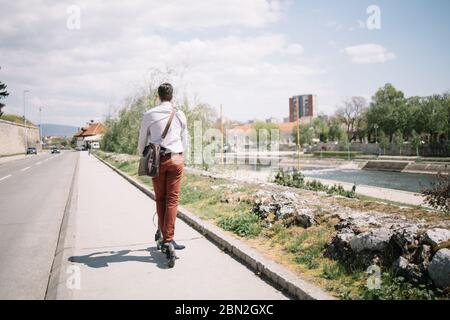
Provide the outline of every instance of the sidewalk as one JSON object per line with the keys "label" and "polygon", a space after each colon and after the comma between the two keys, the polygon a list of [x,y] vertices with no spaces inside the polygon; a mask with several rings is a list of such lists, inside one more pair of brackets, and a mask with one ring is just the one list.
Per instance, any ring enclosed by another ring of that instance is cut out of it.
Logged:
{"label": "sidewalk", "polygon": [[6,156],[0,157],[0,165],[4,163],[21,159],[26,158],[26,155],[24,154],[20,154],[18,155]]}
{"label": "sidewalk", "polygon": [[[151,221],[156,208],[154,202],[94,157],[80,152],[79,171],[74,190],[65,241],[65,248],[59,273],[60,277],[58,289],[55,297],[50,291],[49,298],[90,299],[286,299],[287,297],[262,280],[244,266],[220,250],[197,232],[178,219],[176,227],[176,240],[188,247],[184,250],[178,252],[179,258],[173,269],[167,269],[165,256],[157,251],[153,239],[156,229]],[[79,276],[80,289],[69,290],[65,284],[67,278],[74,269]]]}

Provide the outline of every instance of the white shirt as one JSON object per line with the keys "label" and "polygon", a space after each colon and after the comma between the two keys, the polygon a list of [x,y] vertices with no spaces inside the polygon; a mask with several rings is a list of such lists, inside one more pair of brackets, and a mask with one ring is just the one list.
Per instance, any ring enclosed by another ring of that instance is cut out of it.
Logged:
{"label": "white shirt", "polygon": [[140,129],[138,146],[139,154],[142,155],[145,147],[150,143],[158,144],[166,148],[168,152],[177,153],[185,152],[187,148],[188,137],[187,122],[185,115],[181,110],[177,110],[164,141],[162,141],[162,134],[168,121],[173,108],[171,103],[166,101],[162,103],[158,106],[151,109],[145,113],[142,120]]}

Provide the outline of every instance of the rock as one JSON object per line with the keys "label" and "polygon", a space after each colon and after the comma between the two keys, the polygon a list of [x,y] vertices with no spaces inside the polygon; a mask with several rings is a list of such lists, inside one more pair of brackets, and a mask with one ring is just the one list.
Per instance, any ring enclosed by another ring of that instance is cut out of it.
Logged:
{"label": "rock", "polygon": [[260,218],[265,219],[267,218],[270,213],[275,212],[276,208],[274,206],[272,202],[272,198],[271,194],[266,191],[259,190],[255,195],[254,194],[253,201],[254,206],[253,210]]}
{"label": "rock", "polygon": [[443,289],[450,288],[450,250],[445,248],[437,251],[432,260],[430,264],[428,269],[428,273],[430,277],[433,281],[436,287]]}
{"label": "rock", "polygon": [[303,227],[304,228],[308,228],[312,226],[315,222],[315,216],[311,209],[302,208],[302,209],[297,210],[295,218],[297,225],[299,225]]}
{"label": "rock", "polygon": [[376,213],[368,212],[350,211],[352,212],[344,212],[338,215],[341,221],[334,227],[338,230],[345,228],[350,228],[357,234],[365,232],[374,227],[381,227],[381,225],[375,217],[378,215]]}
{"label": "rock", "polygon": [[423,274],[420,269],[420,267],[416,265],[411,263],[405,258],[401,256],[393,263],[392,267],[396,275],[405,277],[406,279],[415,281],[419,281],[423,278]]}
{"label": "rock", "polygon": [[255,206],[254,211],[260,218],[265,219],[267,218],[270,213],[274,211],[274,209],[272,206],[268,205],[261,204],[257,206]]}
{"label": "rock", "polygon": [[376,251],[380,252],[386,249],[389,244],[392,235],[392,231],[388,229],[384,228],[378,228],[358,235],[350,241],[350,248],[357,253],[364,251]]}
{"label": "rock", "polygon": [[308,228],[315,223],[315,216],[312,210],[305,208],[299,208],[298,206],[290,204],[292,205],[283,205],[277,209],[276,214],[277,218],[284,220],[285,225],[289,226],[293,224],[300,226],[304,228]]}
{"label": "rock", "polygon": [[394,232],[393,230],[392,240],[400,249],[403,254],[413,254],[417,248],[419,244],[419,228],[415,225],[408,224],[404,224],[399,226],[393,226]]}
{"label": "rock", "polygon": [[296,205],[289,204],[287,205],[280,205],[276,211],[276,214],[277,218],[281,219],[285,219],[290,218],[294,216],[297,210],[298,209],[294,206]]}
{"label": "rock", "polygon": [[437,228],[433,228],[435,229],[431,229],[427,230],[424,236],[423,242],[427,244],[431,245],[434,253],[440,249],[450,247],[450,230]]}
{"label": "rock", "polygon": [[353,252],[350,247],[350,241],[355,237],[355,233],[350,229],[342,229],[335,235],[327,247],[326,251],[328,256],[334,259],[346,262],[349,260],[352,260]]}
{"label": "rock", "polygon": [[287,191],[284,191],[284,192],[273,194],[273,196],[272,197],[275,202],[288,203],[294,203],[298,201],[299,200],[297,195],[295,193]]}
{"label": "rock", "polygon": [[315,223],[315,216],[311,209],[300,208],[300,205],[304,205],[305,201],[299,199],[298,195],[292,192],[282,192],[274,194],[273,195],[265,191],[259,190],[253,198],[254,208],[254,212],[264,219],[268,217],[269,214],[274,213],[277,219],[282,219],[287,226],[294,224],[307,228]]}
{"label": "rock", "polygon": [[431,246],[423,244],[416,251],[413,258],[414,263],[418,265],[421,269],[422,271],[426,271],[428,269],[431,258],[432,250],[431,251]]}

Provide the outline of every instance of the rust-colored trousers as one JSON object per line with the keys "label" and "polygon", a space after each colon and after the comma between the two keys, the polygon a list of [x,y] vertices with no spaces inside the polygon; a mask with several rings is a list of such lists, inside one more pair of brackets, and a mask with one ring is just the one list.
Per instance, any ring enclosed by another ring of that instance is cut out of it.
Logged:
{"label": "rust-colored trousers", "polygon": [[152,179],[155,193],[156,202],[159,227],[162,233],[164,242],[172,241],[174,237],[175,225],[177,215],[182,177],[184,167],[182,155],[178,154],[179,155],[168,155],[160,158],[159,176]]}

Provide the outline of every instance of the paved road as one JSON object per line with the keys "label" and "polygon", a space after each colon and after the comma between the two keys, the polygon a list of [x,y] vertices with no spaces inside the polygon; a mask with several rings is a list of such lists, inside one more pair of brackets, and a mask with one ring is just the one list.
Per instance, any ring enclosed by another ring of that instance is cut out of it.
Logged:
{"label": "paved road", "polygon": [[188,247],[180,253],[174,269],[167,269],[167,260],[163,254],[157,251],[153,240],[155,229],[152,223],[152,217],[155,210],[154,202],[97,159],[84,153],[80,153],[79,167],[70,209],[61,266],[56,267],[60,276],[48,298],[89,299],[287,299],[283,294],[262,280],[244,266],[220,250],[201,235],[178,219],[176,227],[176,239]]}
{"label": "paved road", "polygon": [[0,164],[0,299],[44,299],[50,271],[52,265],[64,210],[68,197],[74,170],[78,157],[78,153],[68,151],[58,155],[46,153],[30,156],[23,159]]}

